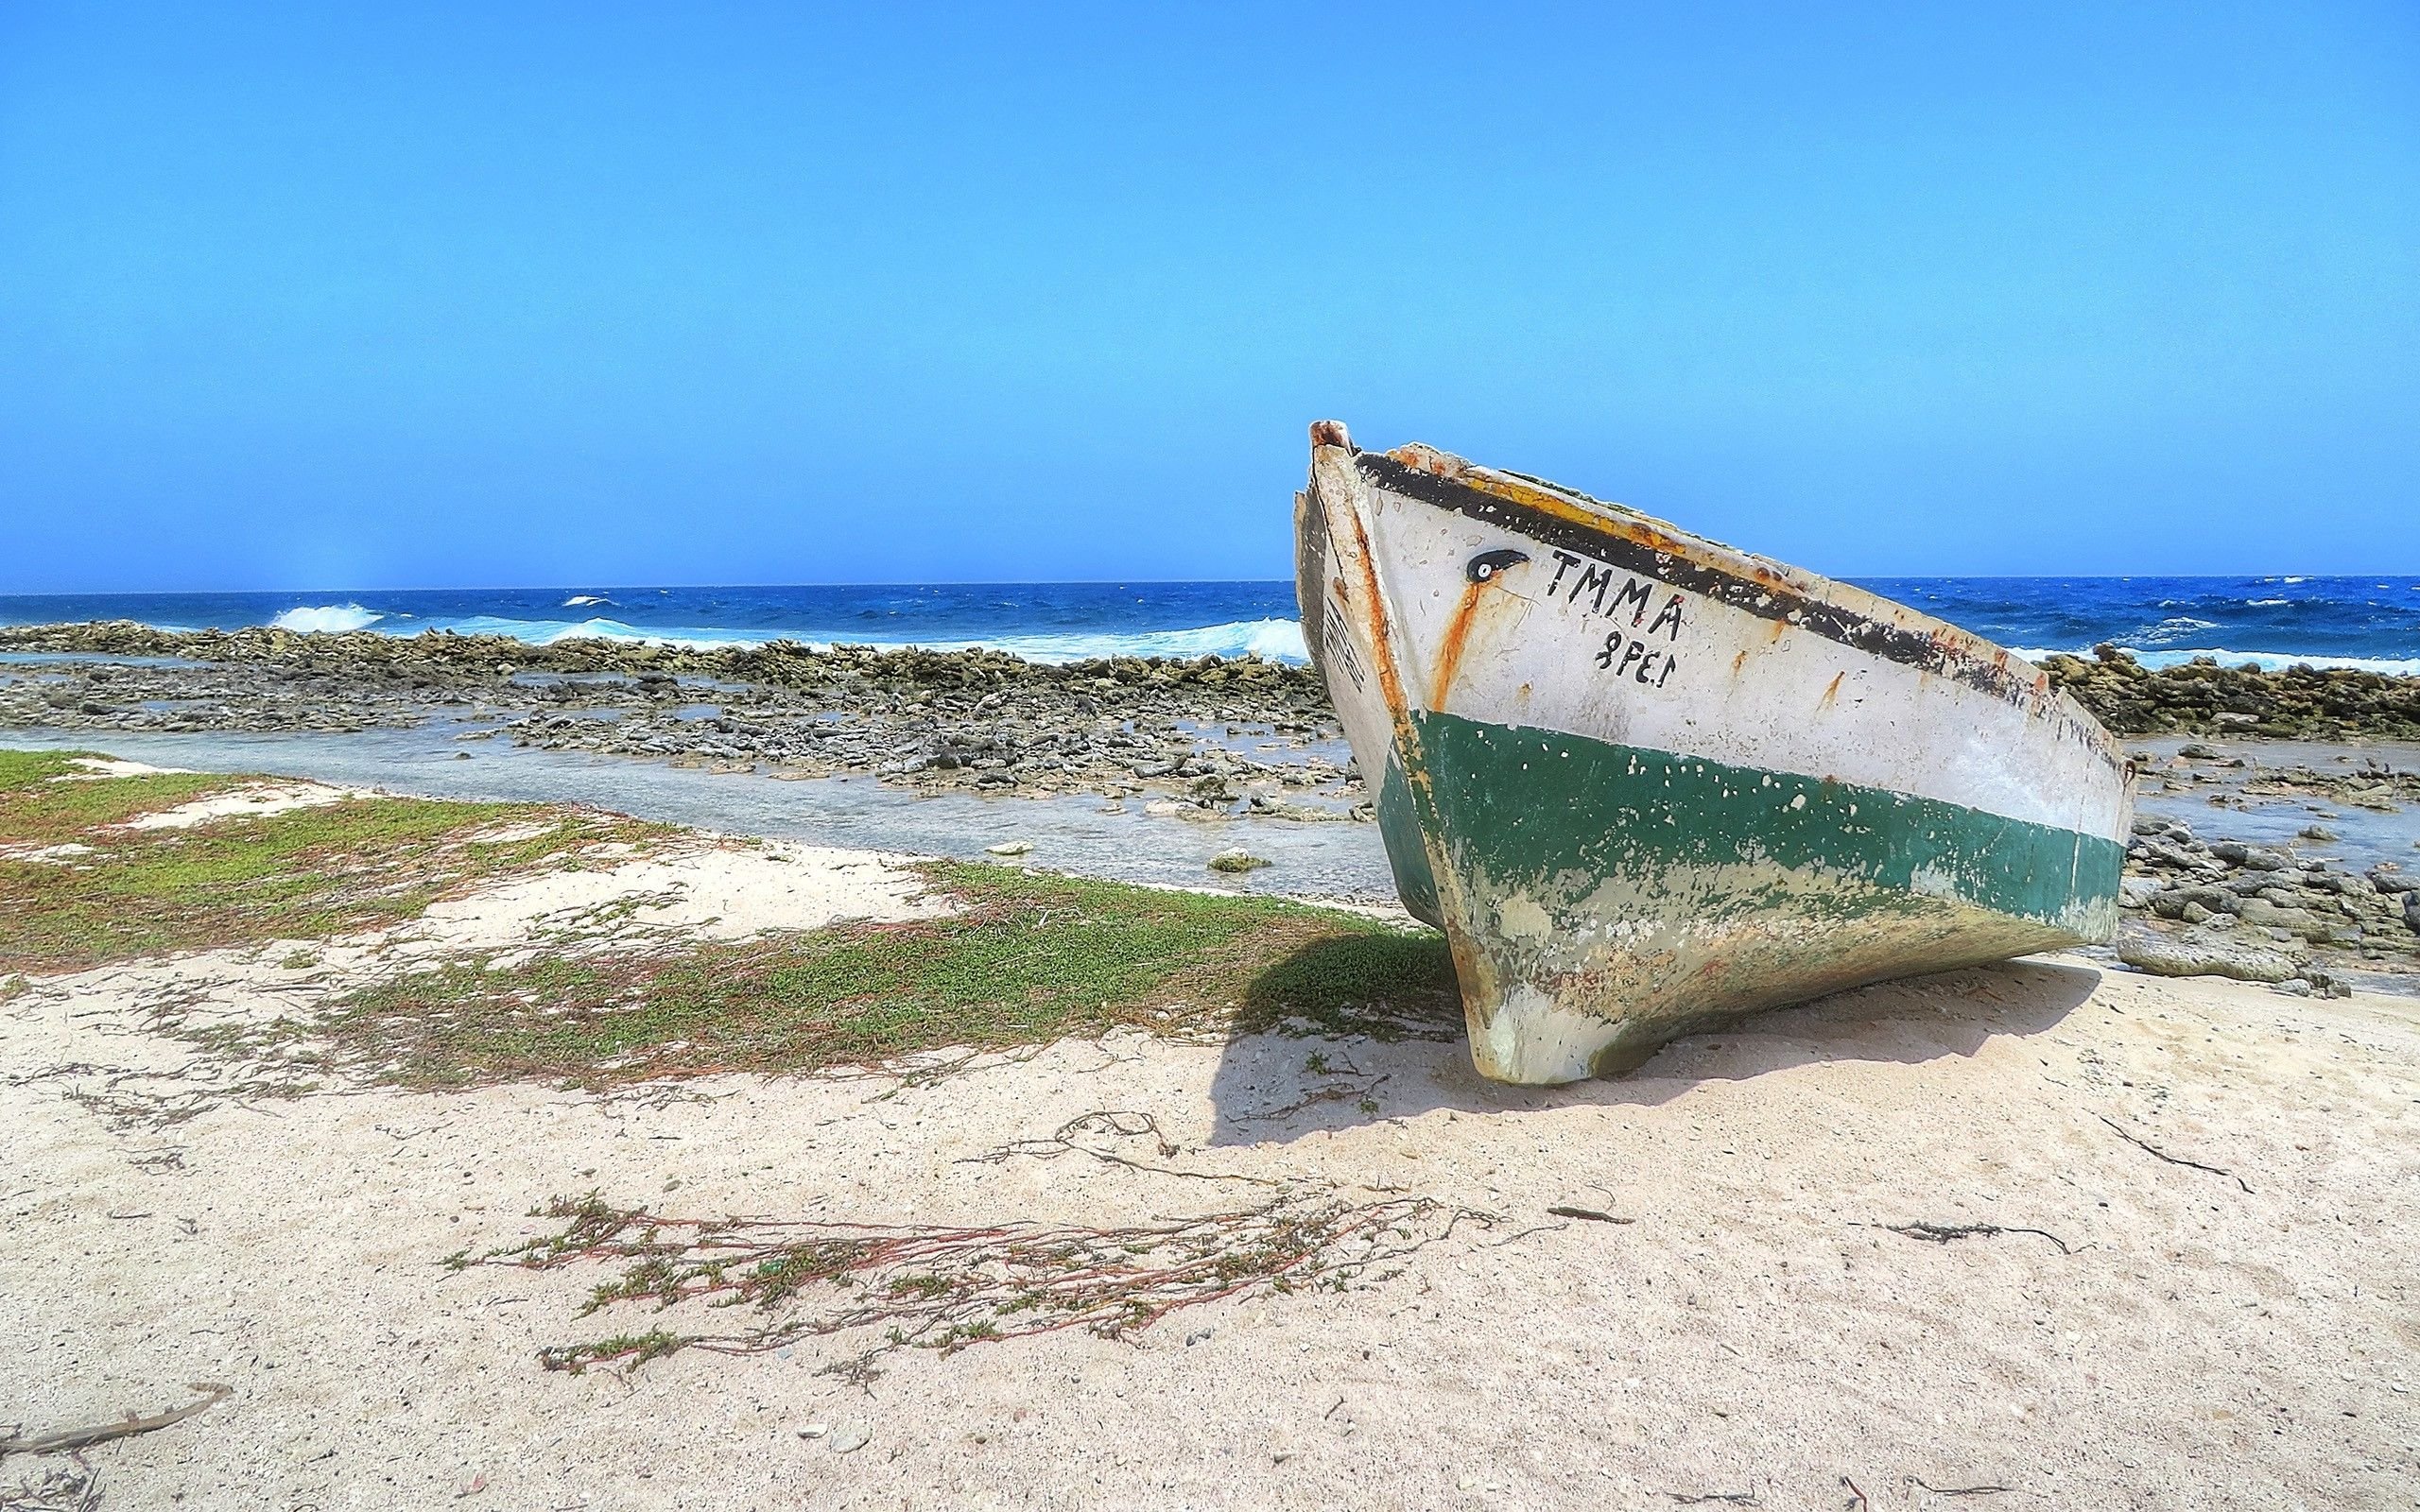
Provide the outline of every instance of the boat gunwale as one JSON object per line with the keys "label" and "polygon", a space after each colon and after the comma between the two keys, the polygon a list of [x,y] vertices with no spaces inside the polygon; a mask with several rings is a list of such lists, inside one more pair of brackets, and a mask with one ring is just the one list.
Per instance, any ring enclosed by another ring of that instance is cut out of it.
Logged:
{"label": "boat gunwale", "polygon": [[[2059,713],[2089,738],[2107,765],[2123,774],[2130,765],[2116,738],[2041,671],[1980,636],[1865,590],[1714,541],[1628,507],[1610,504],[1547,481],[1492,469],[1415,442],[1384,454],[1351,449],[1350,459],[1368,484],[1487,523],[1504,523],[1549,545],[1577,550],[1614,565],[1702,593],[1729,608],[1795,627],[1864,654],[1955,679],[2007,701]],[[1677,560],[1692,570],[1677,580],[1668,569]]]}

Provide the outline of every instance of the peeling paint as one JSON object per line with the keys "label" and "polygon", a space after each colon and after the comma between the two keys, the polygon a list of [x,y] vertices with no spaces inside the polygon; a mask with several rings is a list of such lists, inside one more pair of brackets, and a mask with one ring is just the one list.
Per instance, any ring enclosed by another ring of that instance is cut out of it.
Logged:
{"label": "peeling paint", "polygon": [[1499,901],[1495,908],[1497,926],[1502,934],[1514,940],[1546,939],[1551,935],[1555,922],[1539,903],[1525,894],[1515,893]]}

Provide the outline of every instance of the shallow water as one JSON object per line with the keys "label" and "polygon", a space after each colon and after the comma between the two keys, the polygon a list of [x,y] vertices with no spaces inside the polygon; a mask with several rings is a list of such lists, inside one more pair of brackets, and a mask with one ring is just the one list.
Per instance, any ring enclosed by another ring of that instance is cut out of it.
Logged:
{"label": "shallow water", "polygon": [[[2370,760],[2401,771],[2420,770],[2420,745],[2391,742],[2340,744],[2200,738],[2202,743],[2256,763],[2256,768],[2216,768],[2220,781],[2170,793],[2137,790],[2137,813],[2184,821],[2203,840],[2227,839],[2288,849],[2305,857],[2330,859],[2353,871],[2392,861],[2407,870],[2420,869],[2420,807],[2406,806],[2390,813],[2361,808],[2317,794],[2241,798],[2221,807],[2208,800],[2215,791],[2236,798],[2244,782],[2261,776],[2257,768],[2278,769],[2298,766],[2330,772],[2357,772]],[[2129,747],[2169,757],[2194,736],[2130,740]],[[2333,841],[2304,838],[2300,832],[2316,824],[2335,833]]]}
{"label": "shallow water", "polygon": [[211,664],[201,661],[183,657],[122,654],[89,651],[0,651],[0,665],[18,665],[40,666],[64,663],[118,665],[170,669],[189,669]]}
{"label": "shallow water", "polygon": [[[450,725],[338,734],[10,730],[0,733],[0,746],[26,748],[88,748],[158,765],[218,771],[260,771],[423,796],[460,799],[592,803],[639,817],[722,832],[838,846],[986,860],[990,845],[1024,841],[1034,848],[1016,863],[1112,880],[1392,904],[1394,890],[1375,824],[1246,819],[1199,821],[1148,816],[1139,799],[1113,806],[1098,797],[980,797],[965,794],[924,795],[864,777],[784,780],[580,752],[512,747],[503,740],[464,745]],[[1273,865],[1240,876],[1209,871],[1212,855],[1239,845]]]}
{"label": "shallow water", "polygon": [[[164,765],[289,775],[441,799],[591,803],[646,818],[727,833],[850,847],[990,861],[987,846],[1023,840],[1034,847],[1018,864],[1115,880],[1392,905],[1395,892],[1375,825],[1251,818],[1203,821],[1149,816],[1140,798],[1112,805],[1097,796],[1030,797],[922,794],[864,777],[786,780],[592,753],[456,740],[461,725],[441,721],[417,729],[336,733],[151,732],[10,730],[0,733],[0,746],[32,748],[87,747]],[[2137,811],[2183,820],[2200,836],[2280,847],[2361,870],[2384,861],[2420,869],[2420,807],[2382,814],[2312,796],[2252,799],[2241,808],[2210,804],[2210,791],[2235,792],[2254,769],[2225,769],[2223,782],[2187,791],[2139,794]],[[2345,768],[2373,758],[2403,770],[2420,769],[2420,745],[2217,742],[2266,767]],[[1210,856],[1237,845],[1273,862],[1271,868],[1237,876],[1209,871]],[[1224,745],[1256,755],[1266,732],[1255,726]],[[2129,743],[2169,756],[2186,740],[2178,737]],[[2299,836],[2309,825],[2323,824],[2339,837],[2323,843]]]}

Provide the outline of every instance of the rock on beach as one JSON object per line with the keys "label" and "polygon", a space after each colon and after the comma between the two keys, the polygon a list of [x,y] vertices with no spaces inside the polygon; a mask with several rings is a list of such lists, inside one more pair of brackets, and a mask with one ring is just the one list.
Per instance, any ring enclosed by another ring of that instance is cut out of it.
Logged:
{"label": "rock on beach", "polygon": [[2119,939],[2116,950],[2122,963],[2152,974],[2166,976],[2221,976],[2243,981],[2273,984],[2303,976],[2306,969],[2292,957],[2278,951],[2250,947],[2204,935],[2164,935],[2128,934]]}

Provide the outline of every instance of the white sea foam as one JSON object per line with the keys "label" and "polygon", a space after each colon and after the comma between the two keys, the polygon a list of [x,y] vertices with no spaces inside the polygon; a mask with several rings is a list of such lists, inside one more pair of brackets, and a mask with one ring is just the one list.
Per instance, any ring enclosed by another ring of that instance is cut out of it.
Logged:
{"label": "white sea foam", "polygon": [[775,637],[736,634],[726,630],[681,627],[640,628],[610,618],[594,617],[578,621],[537,621],[482,615],[441,622],[430,627],[463,635],[494,636],[543,645],[572,639],[594,639],[617,642],[660,644],[702,648],[721,648],[763,644]]}
{"label": "white sea foam", "polygon": [[539,645],[580,638],[706,648],[750,646],[783,638],[818,648],[845,644],[948,651],[990,647],[1033,662],[1055,663],[1124,656],[1192,659],[1213,655],[1233,659],[1248,655],[1297,664],[1308,661],[1301,627],[1293,619],[1270,618],[1172,630],[1117,632],[1095,631],[950,639],[889,636],[845,636],[838,641],[797,635],[744,634],[719,628],[640,627],[603,617],[573,621],[536,621],[490,616],[473,616],[431,626],[456,634],[499,636]]}
{"label": "white sea foam", "polygon": [[2244,601],[2248,607],[2277,607],[2289,605],[2291,601],[2284,598],[2262,598]]}
{"label": "white sea foam", "polygon": [[1272,618],[1175,630],[1115,633],[1097,632],[998,637],[983,640],[911,643],[934,650],[968,649],[981,646],[1005,651],[1029,661],[1055,663],[1116,657],[1153,657],[1189,659],[1214,655],[1228,659],[1250,655],[1299,664],[1308,661],[1300,624],[1292,619]]}
{"label": "white sea foam", "polygon": [[356,604],[318,606],[298,606],[280,613],[270,622],[273,627],[302,633],[337,633],[365,629],[386,617]]}
{"label": "white sea foam", "polygon": [[611,598],[603,595],[581,594],[568,597],[561,607],[571,608],[614,603]]}
{"label": "white sea foam", "polygon": [[2210,657],[2225,666],[2257,665],[2266,671],[2277,671],[2302,664],[2323,669],[2357,670],[2400,677],[2420,676],[2420,658],[2376,658],[2255,651],[2244,652],[2220,648],[2214,649],[2156,651],[2138,654],[2138,660],[2153,669],[2183,664],[2198,657]]}
{"label": "white sea foam", "polygon": [[[2376,658],[2260,651],[2246,652],[2221,648],[2187,649],[2152,649],[2122,645],[2117,646],[2145,667],[2157,670],[2185,664],[2197,658],[2209,658],[2229,668],[2249,663],[2273,672],[2298,665],[2307,665],[2325,670],[2356,670],[2400,677],[2420,677],[2420,658]],[[2012,648],[2013,654],[2037,663],[2056,654],[2091,659],[2091,648],[2062,650],[2036,648]]]}

